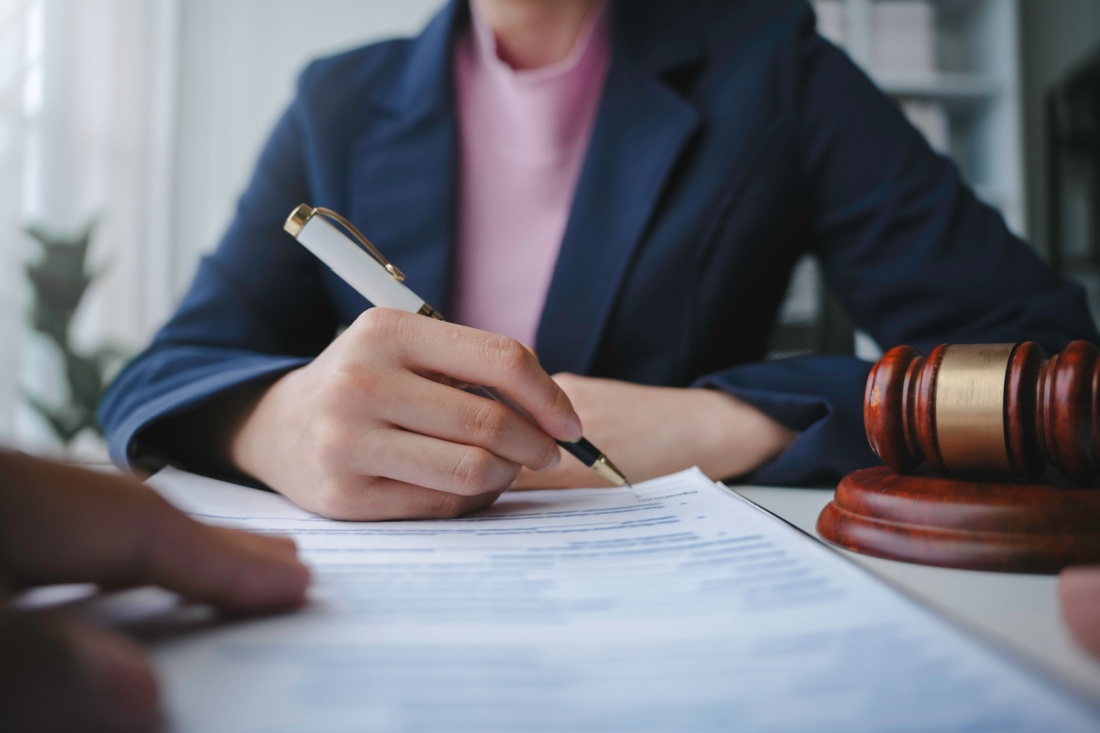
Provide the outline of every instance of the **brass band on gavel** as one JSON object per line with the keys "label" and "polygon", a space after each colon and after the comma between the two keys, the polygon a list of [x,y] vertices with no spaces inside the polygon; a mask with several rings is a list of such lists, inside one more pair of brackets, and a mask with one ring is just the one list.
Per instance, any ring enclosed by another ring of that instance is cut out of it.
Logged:
{"label": "brass band on gavel", "polygon": [[909,346],[892,348],[872,369],[867,382],[864,410],[865,426],[872,449],[894,470],[907,473],[923,462],[936,472],[961,476],[1019,477],[1035,481],[1049,463],[1078,484],[1093,483],[1100,468],[1100,435],[1097,400],[1100,395],[1100,350],[1089,342],[1076,341],[1049,360],[1037,344],[940,345],[926,359]]}
{"label": "brass band on gavel", "polygon": [[1007,475],[1013,473],[1005,437],[1005,386],[1010,357],[1015,347],[1009,344],[989,345],[955,345],[947,347],[935,372],[933,391],[933,414],[936,442],[940,459],[946,471],[953,474],[987,473],[997,475]]}

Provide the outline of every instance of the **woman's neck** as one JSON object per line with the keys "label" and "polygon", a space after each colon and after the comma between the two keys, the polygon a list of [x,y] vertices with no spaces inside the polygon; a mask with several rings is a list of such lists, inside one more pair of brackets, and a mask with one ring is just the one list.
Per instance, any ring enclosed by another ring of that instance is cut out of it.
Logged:
{"label": "woman's neck", "polygon": [[470,0],[476,3],[494,33],[499,57],[515,69],[535,69],[561,61],[569,54],[591,10],[598,4],[599,0]]}

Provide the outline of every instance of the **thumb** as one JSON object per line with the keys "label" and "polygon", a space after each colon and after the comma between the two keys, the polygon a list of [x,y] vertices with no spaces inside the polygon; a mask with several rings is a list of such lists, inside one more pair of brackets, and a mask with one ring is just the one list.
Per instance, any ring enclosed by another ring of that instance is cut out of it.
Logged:
{"label": "thumb", "polygon": [[125,637],[71,616],[6,611],[0,614],[0,730],[45,732],[78,730],[96,733],[125,733],[156,730],[160,721],[157,684],[150,664],[139,646]]}

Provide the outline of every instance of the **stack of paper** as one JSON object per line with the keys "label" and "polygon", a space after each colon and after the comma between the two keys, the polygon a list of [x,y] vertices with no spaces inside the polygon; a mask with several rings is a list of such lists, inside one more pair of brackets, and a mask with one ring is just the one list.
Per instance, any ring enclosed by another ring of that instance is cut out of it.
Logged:
{"label": "stack of paper", "polygon": [[235,623],[161,641],[155,651],[175,731],[351,732],[382,731],[624,731],[836,731],[1095,731],[1100,723],[1085,707],[925,611],[820,544],[693,470],[628,489],[506,494],[491,511],[459,520],[372,524],[331,522],[298,510],[280,497],[168,471],[151,480],[157,490],[202,520],[294,536],[317,573],[311,608],[289,616]]}

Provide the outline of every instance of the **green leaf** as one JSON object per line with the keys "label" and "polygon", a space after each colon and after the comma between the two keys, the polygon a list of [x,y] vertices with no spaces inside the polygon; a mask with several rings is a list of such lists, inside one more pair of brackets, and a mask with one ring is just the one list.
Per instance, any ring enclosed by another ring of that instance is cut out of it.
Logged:
{"label": "green leaf", "polygon": [[31,325],[55,344],[63,361],[69,396],[64,404],[52,406],[24,391],[24,398],[36,413],[45,420],[62,443],[68,445],[75,436],[85,429],[91,428],[102,434],[102,430],[95,420],[95,412],[105,390],[106,374],[113,365],[124,358],[124,351],[115,347],[103,347],[86,356],[72,349],[69,333],[72,320],[87,291],[98,275],[87,270],[87,255],[97,222],[93,219],[79,232],[68,236],[60,235],[37,226],[30,226],[25,231],[40,244],[41,257],[35,262],[26,264],[25,270],[34,294],[30,315]]}

